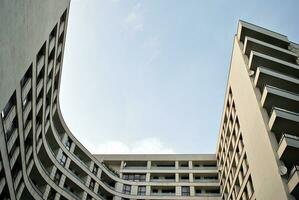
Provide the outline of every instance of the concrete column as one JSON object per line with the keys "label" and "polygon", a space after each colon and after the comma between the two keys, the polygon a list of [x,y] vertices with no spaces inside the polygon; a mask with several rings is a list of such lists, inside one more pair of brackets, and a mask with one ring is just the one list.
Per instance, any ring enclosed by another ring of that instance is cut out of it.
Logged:
{"label": "concrete column", "polygon": [[132,185],[131,188],[131,195],[137,195],[138,190],[138,186],[134,185]]}
{"label": "concrete column", "polygon": [[150,182],[150,173],[146,173],[146,182]]}
{"label": "concrete column", "polygon": [[115,190],[121,193],[122,193],[123,188],[123,184],[119,182],[116,182],[115,186]]}
{"label": "concrete column", "polygon": [[147,161],[147,169],[151,169],[151,161]]}
{"label": "concrete column", "polygon": [[50,175],[50,177],[53,181],[54,176],[55,176],[57,169],[55,165],[52,167],[52,169]]}
{"label": "concrete column", "polygon": [[122,198],[117,196],[115,196],[114,195],[113,200],[122,200]]}
{"label": "concrete column", "polygon": [[48,183],[44,192],[43,197],[45,199],[47,199],[50,191],[51,187]]}
{"label": "concrete column", "polygon": [[193,162],[192,161],[188,161],[189,169],[193,169]]}
{"label": "concrete column", "polygon": [[94,165],[94,161],[91,160],[89,167],[89,169],[92,173]]}
{"label": "concrete column", "polygon": [[73,153],[75,148],[75,143],[73,141],[70,148],[70,152]]}
{"label": "concrete column", "polygon": [[194,180],[193,173],[189,173],[189,182],[193,182]]}
{"label": "concrete column", "polygon": [[190,186],[190,196],[195,196],[195,190],[194,186]]}
{"label": "concrete column", "polygon": [[68,135],[66,134],[64,134],[62,139],[62,143],[65,144],[68,138]]}
{"label": "concrete column", "polygon": [[176,186],[175,191],[176,189],[176,196],[181,196],[181,186]]}
{"label": "concrete column", "polygon": [[71,159],[68,157],[65,164],[65,168],[68,169],[70,165]]}
{"label": "concrete column", "polygon": [[91,180],[91,178],[88,174],[85,182],[85,184],[88,188]]}
{"label": "concrete column", "polygon": [[101,176],[102,171],[101,168],[98,168],[97,175],[96,175],[99,179]]}
{"label": "concrete column", "polygon": [[59,185],[62,189],[63,188],[65,181],[66,178],[64,174],[62,174],[60,180]]}
{"label": "concrete column", "polygon": [[175,161],[175,169],[177,169],[178,171],[179,167],[179,161]]}
{"label": "concrete column", "polygon": [[87,196],[87,192],[85,191],[84,191],[81,199],[84,200],[86,200]]}
{"label": "concrete column", "polygon": [[151,186],[146,186],[146,195],[150,195],[151,193]]}
{"label": "concrete column", "polygon": [[120,169],[120,173],[119,174],[121,179],[123,176],[122,170],[123,172],[125,162],[123,161],[121,161]]}
{"label": "concrete column", "polygon": [[57,156],[56,154],[56,158],[58,161],[58,163],[62,155],[62,151],[61,147],[58,151]]}
{"label": "concrete column", "polygon": [[175,175],[175,182],[179,182],[179,174],[177,172]]}
{"label": "concrete column", "polygon": [[122,161],[121,162],[120,169],[121,171],[124,167],[124,163],[126,162]]}
{"label": "concrete column", "polygon": [[98,182],[95,182],[94,192],[97,194],[99,189],[99,185]]}
{"label": "concrete column", "polygon": [[60,200],[60,194],[58,193],[56,193],[54,200]]}

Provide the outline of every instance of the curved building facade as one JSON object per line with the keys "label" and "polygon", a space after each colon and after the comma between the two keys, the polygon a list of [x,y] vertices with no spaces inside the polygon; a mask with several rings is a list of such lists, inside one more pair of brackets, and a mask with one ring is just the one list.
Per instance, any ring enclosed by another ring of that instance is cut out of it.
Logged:
{"label": "curved building facade", "polygon": [[[59,91],[67,26],[69,6],[70,2],[66,0],[59,0],[31,1],[20,2],[4,1],[0,3],[0,11],[1,25],[7,28],[1,32],[1,75],[0,88],[1,94],[0,105],[1,109],[0,136],[1,145],[0,168],[0,199],[127,199],[206,199],[213,200],[219,198],[219,183],[217,176],[216,155],[201,155],[198,159],[207,164],[212,162],[214,167],[204,167],[192,170],[200,174],[207,174],[207,177],[216,177],[216,181],[212,179],[204,181],[186,182],[180,184],[173,180],[168,179],[164,181],[160,180],[157,184],[151,185],[154,181],[147,181],[143,178],[139,181],[127,179],[120,176],[107,165],[97,159],[77,141],[67,127],[62,117],[59,105]],[[164,173],[166,168],[161,166],[160,170]],[[169,168],[165,171],[170,174]],[[183,192],[179,191],[183,188]]]}
{"label": "curved building facade", "polygon": [[0,112],[0,199],[78,199],[82,200],[99,199],[135,199],[196,199],[200,200],[239,199],[245,200],[250,199],[298,199],[299,183],[298,161],[299,88],[298,45],[289,41],[287,37],[241,21],[235,38],[231,66],[219,139],[216,154],[176,155],[92,155],[72,134],[65,123],[61,114],[59,103],[59,93],[70,0],[45,0],[41,1],[31,0],[17,1],[5,0],[0,2]]}

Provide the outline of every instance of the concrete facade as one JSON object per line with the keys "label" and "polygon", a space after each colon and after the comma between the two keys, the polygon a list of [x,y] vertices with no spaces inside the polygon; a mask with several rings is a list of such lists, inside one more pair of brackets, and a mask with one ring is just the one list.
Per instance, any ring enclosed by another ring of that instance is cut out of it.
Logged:
{"label": "concrete facade", "polygon": [[[298,183],[289,183],[293,175],[292,169],[298,164],[297,160],[299,153],[296,144],[298,144],[298,115],[298,72],[298,45],[289,41],[285,36],[248,23],[240,21],[238,25],[238,30],[234,40],[233,52],[228,80],[220,133],[216,153],[218,162],[221,191],[221,199],[293,199],[298,198]],[[293,138],[288,141],[295,144],[287,144],[286,138]],[[283,151],[286,155],[284,160],[280,155]],[[292,152],[286,152],[287,148],[292,148]],[[290,190],[290,184],[294,189]],[[291,160],[292,156],[297,158]]]}
{"label": "concrete facade", "polygon": [[[142,185],[146,190],[146,195],[155,196],[184,196],[188,199],[188,196],[201,197],[213,197],[211,196],[219,197],[219,184],[217,163],[215,154],[158,154],[153,155],[149,154],[131,154],[127,155],[123,154],[117,155],[116,153],[111,155],[94,155],[96,159],[97,159],[106,166],[110,168],[122,179],[137,182],[143,182]],[[134,187],[132,187],[132,194],[134,190]]]}
{"label": "concrete facade", "polygon": [[235,39],[219,136],[216,154],[174,155],[92,155],[72,134],[65,123],[61,114],[59,103],[59,91],[70,0],[25,0],[21,1],[5,0],[0,2],[0,22],[1,26],[0,37],[0,168],[0,199],[84,199],[196,199],[200,200],[237,199],[279,200],[299,198],[299,156],[298,152],[299,142],[299,67],[298,62],[299,46],[291,41],[285,36],[245,22],[240,21]]}

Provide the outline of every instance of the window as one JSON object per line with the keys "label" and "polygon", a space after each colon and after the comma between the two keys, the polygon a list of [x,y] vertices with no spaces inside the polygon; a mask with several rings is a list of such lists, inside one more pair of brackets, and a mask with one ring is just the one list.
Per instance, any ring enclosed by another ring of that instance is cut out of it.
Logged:
{"label": "window", "polygon": [[56,195],[56,191],[51,188],[51,189],[48,196],[48,200],[54,200]]}
{"label": "window", "polygon": [[10,141],[9,140],[14,130],[18,128],[17,117],[15,105],[16,103],[16,98],[15,93],[14,93],[4,108],[1,113],[1,118],[2,116],[4,130],[6,141]]}
{"label": "window", "polygon": [[62,166],[64,166],[66,162],[67,157],[65,153],[62,153],[61,157],[59,161]]}
{"label": "window", "polygon": [[95,182],[92,178],[89,185],[89,188],[92,190],[94,190]]}
{"label": "window", "polygon": [[131,186],[129,185],[124,184],[123,187],[123,193],[126,194],[130,194],[131,192]]}
{"label": "window", "polygon": [[92,200],[92,197],[88,194],[86,198],[86,200]]}
{"label": "window", "polygon": [[144,174],[123,174],[123,177],[121,177],[125,180],[136,181],[142,182],[145,182],[146,179],[146,175]]}
{"label": "window", "polygon": [[138,195],[146,195],[146,186],[138,186]]}
{"label": "window", "polygon": [[61,175],[62,175],[60,171],[57,170],[55,175],[54,178],[54,182],[58,185],[60,181]]}
{"label": "window", "polygon": [[66,142],[65,143],[66,149],[69,150],[70,150],[71,144],[72,144],[72,140],[68,137]]}
{"label": "window", "polygon": [[182,186],[181,189],[182,196],[190,196],[190,187],[188,186]]}
{"label": "window", "polygon": [[98,170],[98,166],[95,165],[93,169],[93,172],[91,172],[95,175],[97,175]]}

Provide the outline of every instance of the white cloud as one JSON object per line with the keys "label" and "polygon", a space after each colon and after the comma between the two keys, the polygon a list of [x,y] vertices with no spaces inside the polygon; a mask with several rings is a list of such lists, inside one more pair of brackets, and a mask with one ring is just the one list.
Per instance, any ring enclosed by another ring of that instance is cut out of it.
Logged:
{"label": "white cloud", "polygon": [[128,14],[125,18],[124,23],[124,25],[125,29],[131,33],[142,32],[144,27],[143,20],[143,16],[141,10],[141,4],[139,1]]}
{"label": "white cloud", "polygon": [[98,145],[94,145],[94,143],[91,145],[86,145],[87,148],[94,154],[173,154],[175,153],[173,149],[164,145],[159,139],[155,138],[146,138],[136,142],[131,143],[133,144],[126,144],[120,141],[109,141]]}

